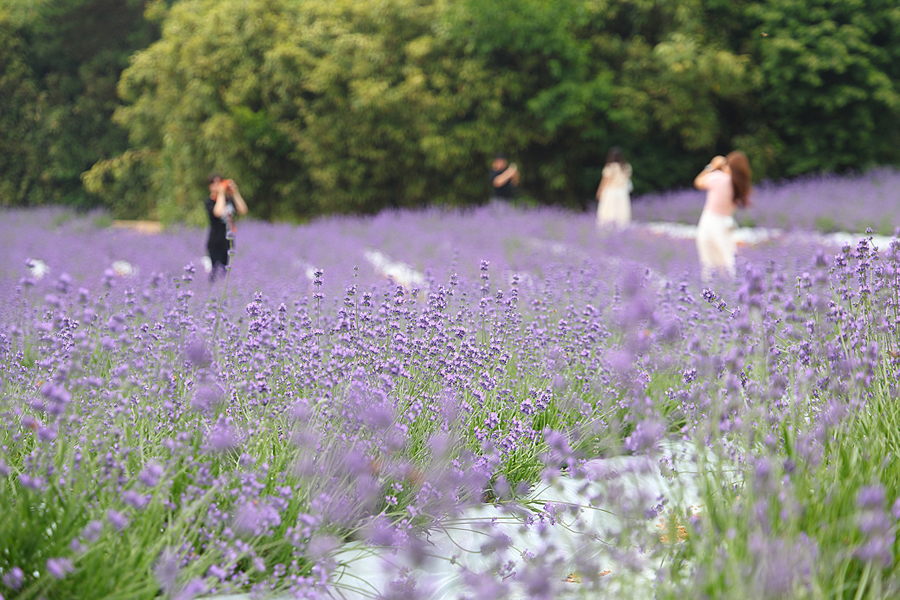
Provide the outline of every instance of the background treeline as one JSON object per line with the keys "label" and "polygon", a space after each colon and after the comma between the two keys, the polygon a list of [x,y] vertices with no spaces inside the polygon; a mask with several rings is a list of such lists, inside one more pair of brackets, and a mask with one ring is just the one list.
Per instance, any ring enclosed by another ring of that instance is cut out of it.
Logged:
{"label": "background treeline", "polygon": [[374,212],[386,207],[479,203],[488,197],[487,167],[494,152],[505,151],[521,166],[523,192],[539,202],[577,206],[594,193],[607,147],[619,144],[634,166],[636,192],[686,185],[711,154],[739,147],[749,154],[757,176],[772,178],[900,163],[900,9],[895,0],[491,0],[0,0],[0,203],[7,205],[61,204],[108,207],[116,216],[200,220],[205,175],[215,168],[238,180],[256,216],[272,219],[300,219],[331,212]]}

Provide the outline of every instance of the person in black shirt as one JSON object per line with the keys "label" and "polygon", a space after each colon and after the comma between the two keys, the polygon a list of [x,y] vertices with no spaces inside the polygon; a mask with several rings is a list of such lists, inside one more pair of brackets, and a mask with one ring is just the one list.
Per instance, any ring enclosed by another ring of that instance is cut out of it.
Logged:
{"label": "person in black shirt", "polygon": [[494,158],[490,173],[490,179],[492,186],[492,194],[491,203],[498,201],[505,202],[514,198],[516,194],[519,181],[519,173],[515,164],[510,165],[505,155],[501,154],[497,154]]}
{"label": "person in black shirt", "polygon": [[220,268],[224,274],[228,264],[229,258],[228,251],[233,245],[233,240],[228,240],[228,231],[235,232],[234,219],[236,215],[245,215],[247,211],[247,206],[233,180],[225,180],[218,174],[212,174],[207,177],[209,195],[204,202],[209,218],[210,226],[207,244],[207,249],[211,262],[210,281],[214,281]]}

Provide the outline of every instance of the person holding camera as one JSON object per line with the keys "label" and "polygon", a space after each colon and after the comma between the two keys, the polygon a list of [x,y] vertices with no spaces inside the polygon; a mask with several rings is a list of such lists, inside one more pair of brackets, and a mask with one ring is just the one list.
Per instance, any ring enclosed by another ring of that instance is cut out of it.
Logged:
{"label": "person holding camera", "polygon": [[515,197],[517,191],[519,180],[519,172],[515,164],[509,165],[506,155],[500,154],[496,154],[493,160],[490,175],[490,180],[492,187],[491,203],[503,202],[507,202],[511,200]]}
{"label": "person holding camera", "polygon": [[205,201],[205,205],[209,218],[210,226],[207,244],[207,250],[211,262],[210,281],[214,281],[220,268],[224,274],[229,261],[229,251],[233,246],[233,240],[235,229],[234,221],[235,215],[244,215],[248,212],[246,204],[233,180],[223,178],[215,172],[207,177],[209,194]]}
{"label": "person holding camera", "polygon": [[706,201],[698,224],[696,242],[704,281],[708,281],[716,271],[722,271],[733,277],[735,273],[736,245],[733,235],[735,224],[732,216],[736,208],[744,208],[749,205],[749,199],[751,191],[751,174],[749,162],[745,152],[734,151],[725,156],[715,156],[694,180],[695,187],[706,192]]}

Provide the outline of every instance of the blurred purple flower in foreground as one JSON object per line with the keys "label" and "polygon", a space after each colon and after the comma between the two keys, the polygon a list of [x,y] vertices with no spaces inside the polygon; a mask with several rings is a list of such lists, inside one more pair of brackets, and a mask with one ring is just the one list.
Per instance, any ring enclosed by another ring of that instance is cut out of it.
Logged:
{"label": "blurred purple flower in foreground", "polygon": [[886,496],[884,488],[880,485],[861,487],[857,497],[857,506],[859,510],[856,519],[859,530],[863,537],[863,543],[853,552],[861,561],[879,563],[886,568],[893,564],[893,549],[896,531],[893,520],[886,510]]}
{"label": "blurred purple flower in foreground", "polygon": [[24,574],[21,568],[14,566],[5,573],[2,578],[3,584],[13,590],[17,590],[21,588],[24,578]]}
{"label": "blurred purple flower in foreground", "polygon": [[70,559],[66,558],[52,558],[47,560],[46,564],[48,573],[53,577],[57,579],[61,579],[65,577],[66,574],[74,572],[74,567]]}
{"label": "blurred purple flower in foreground", "polygon": [[107,518],[111,525],[118,531],[122,531],[126,528],[128,524],[128,520],[126,516],[122,513],[113,509],[109,509],[107,512]]}

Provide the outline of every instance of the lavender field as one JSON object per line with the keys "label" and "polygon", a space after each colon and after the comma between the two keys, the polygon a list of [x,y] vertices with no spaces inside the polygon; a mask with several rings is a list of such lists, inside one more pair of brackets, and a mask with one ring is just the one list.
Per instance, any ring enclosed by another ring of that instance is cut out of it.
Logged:
{"label": "lavender field", "polygon": [[[891,236],[900,224],[900,171],[882,167],[864,174],[849,176],[823,175],[805,177],[782,183],[764,182],[754,189],[751,206],[746,211],[739,211],[736,217],[741,226],[774,228],[786,230],[818,231],[823,233],[840,232],[864,232],[870,228],[877,234]],[[639,221],[670,221],[691,224],[697,224],[703,203],[694,189],[657,194],[650,194],[637,198],[633,207],[634,218]]]}
{"label": "lavender field", "polygon": [[[900,596],[896,530],[900,511],[900,410],[897,406],[900,243],[828,246],[786,235],[740,249],[737,280],[701,284],[693,244],[639,228],[598,234],[592,214],[486,207],[467,212],[388,212],[372,218],[331,218],[303,226],[241,222],[228,280],[209,283],[202,264],[205,231],[181,228],[152,236],[111,228],[103,215],[76,215],[53,209],[0,212],[0,415],[0,594],[4,598],[612,598],[888,598]],[[771,227],[809,228],[795,213],[771,211],[789,220]],[[639,219],[662,220],[667,212],[649,213],[649,202],[634,205]],[[885,175],[882,199],[900,188],[896,175]],[[782,192],[759,189],[757,207]]]}

